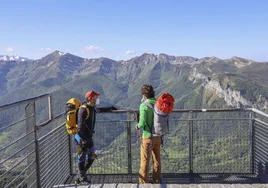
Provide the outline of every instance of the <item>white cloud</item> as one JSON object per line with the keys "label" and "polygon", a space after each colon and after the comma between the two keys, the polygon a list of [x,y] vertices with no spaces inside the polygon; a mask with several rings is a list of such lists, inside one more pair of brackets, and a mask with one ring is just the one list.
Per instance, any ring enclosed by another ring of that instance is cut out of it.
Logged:
{"label": "white cloud", "polygon": [[92,54],[104,51],[102,48],[96,46],[90,45],[92,46],[87,46],[82,49],[81,52],[84,53],[92,53]]}
{"label": "white cloud", "polygon": [[42,51],[52,51],[54,49],[50,48],[41,48]]}
{"label": "white cloud", "polygon": [[15,51],[14,48],[9,47],[5,50],[8,52],[14,52]]}
{"label": "white cloud", "polygon": [[136,54],[136,52],[132,50],[128,50],[124,53],[127,55],[132,55]]}

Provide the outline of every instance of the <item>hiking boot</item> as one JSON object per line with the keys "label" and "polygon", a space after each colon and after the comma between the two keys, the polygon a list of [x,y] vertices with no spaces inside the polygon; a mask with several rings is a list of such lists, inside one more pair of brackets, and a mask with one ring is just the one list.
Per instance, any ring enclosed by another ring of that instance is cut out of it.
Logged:
{"label": "hiking boot", "polygon": [[75,184],[87,183],[87,184],[91,183],[90,179],[89,181],[86,175],[79,175],[76,177]]}

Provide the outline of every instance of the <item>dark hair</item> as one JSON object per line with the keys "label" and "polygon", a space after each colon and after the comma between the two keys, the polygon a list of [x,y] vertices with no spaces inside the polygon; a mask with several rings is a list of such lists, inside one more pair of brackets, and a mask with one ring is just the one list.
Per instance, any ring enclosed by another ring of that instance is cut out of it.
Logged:
{"label": "dark hair", "polygon": [[141,89],[141,94],[145,96],[147,98],[154,98],[155,96],[155,92],[152,86],[153,85],[146,84],[142,86]]}

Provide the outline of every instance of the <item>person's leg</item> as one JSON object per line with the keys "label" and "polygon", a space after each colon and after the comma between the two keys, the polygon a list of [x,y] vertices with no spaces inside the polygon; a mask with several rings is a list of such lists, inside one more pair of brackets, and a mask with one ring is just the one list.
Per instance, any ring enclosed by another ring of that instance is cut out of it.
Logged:
{"label": "person's leg", "polygon": [[85,165],[86,172],[87,172],[89,168],[90,168],[94,161],[94,159],[92,157],[92,153],[91,152],[89,153],[88,151],[87,156],[86,167]]}
{"label": "person's leg", "polygon": [[152,151],[153,163],[153,183],[157,183],[157,184],[161,183],[161,162],[160,153],[161,139],[158,137],[153,137],[153,147]]}
{"label": "person's leg", "polygon": [[86,152],[82,151],[79,155],[78,153],[78,172],[76,177],[76,181],[74,182],[78,183],[82,183],[80,182],[84,181],[85,173],[86,172],[85,168]]}
{"label": "person's leg", "polygon": [[139,182],[140,184],[149,183],[149,171],[150,153],[150,139],[144,138],[143,137],[140,152],[140,163],[139,178]]}
{"label": "person's leg", "polygon": [[88,141],[89,144],[87,146],[87,150],[86,148],[87,152],[87,162],[85,167],[86,171],[90,168],[93,163],[94,159],[92,155],[92,152],[95,152],[94,146],[93,139],[92,137],[89,137],[87,141]]}
{"label": "person's leg", "polygon": [[87,181],[86,174],[85,176],[86,172],[85,165],[86,161],[86,157],[87,153],[85,149],[82,147],[81,140],[79,140],[79,136],[77,135],[75,135],[75,140],[77,147],[77,155],[78,171],[77,176],[75,178],[75,183],[80,183],[86,181]]}

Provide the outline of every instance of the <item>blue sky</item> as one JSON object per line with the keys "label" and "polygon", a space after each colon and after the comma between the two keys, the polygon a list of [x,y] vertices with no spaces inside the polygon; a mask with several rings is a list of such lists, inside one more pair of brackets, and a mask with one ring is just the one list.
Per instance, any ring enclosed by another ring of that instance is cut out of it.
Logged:
{"label": "blue sky", "polygon": [[218,0],[168,0],[164,1],[150,0],[125,1],[121,0],[80,0],[74,1],[46,0],[42,1],[32,0],[0,0],[0,54],[11,55],[15,54],[34,59],[38,59],[56,50],[67,52],[83,57],[91,58],[100,57],[107,57],[117,60],[125,60],[146,53],[164,53],[177,56],[191,56],[199,58],[209,56],[214,56],[225,59],[237,56],[252,59],[258,61],[268,61],[268,0]]}

